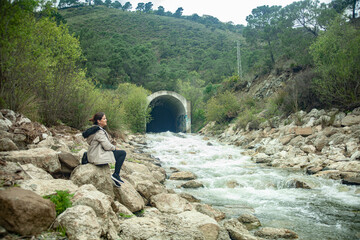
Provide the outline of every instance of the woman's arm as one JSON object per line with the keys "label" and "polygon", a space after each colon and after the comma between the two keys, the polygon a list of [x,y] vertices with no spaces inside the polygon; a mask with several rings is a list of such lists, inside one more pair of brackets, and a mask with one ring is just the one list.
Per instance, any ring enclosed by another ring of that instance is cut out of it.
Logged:
{"label": "woman's arm", "polygon": [[96,137],[95,141],[96,139],[100,143],[104,150],[109,151],[117,150],[116,149],[116,147],[112,144],[111,143],[103,130],[99,130],[96,134],[95,139]]}

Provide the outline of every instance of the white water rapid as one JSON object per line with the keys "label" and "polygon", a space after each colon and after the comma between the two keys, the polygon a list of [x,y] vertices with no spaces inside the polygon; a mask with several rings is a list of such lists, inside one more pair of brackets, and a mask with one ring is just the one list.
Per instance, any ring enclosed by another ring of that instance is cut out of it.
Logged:
{"label": "white water rapid", "polygon": [[[302,171],[297,171],[285,169],[269,168],[252,162],[249,157],[242,155],[242,150],[234,146],[225,145],[214,140],[203,140],[203,136],[188,134],[176,134],[167,132],[158,134],[146,134],[147,147],[145,151],[160,159],[162,165],[170,177],[171,173],[170,167],[175,167],[182,171],[189,171],[197,175],[197,181],[201,182],[205,187],[196,189],[177,188],[183,181],[166,180],[167,187],[173,189],[177,192],[188,192],[205,203],[209,204],[225,213],[227,217],[237,217],[244,213],[249,213],[258,217],[263,227],[287,228],[297,233],[300,239],[311,240],[321,240],[360,239],[360,200],[359,187],[343,185],[338,181],[330,180],[307,175]],[[313,188],[311,189],[294,188],[294,180],[301,180]],[[238,184],[233,189],[229,183]]]}

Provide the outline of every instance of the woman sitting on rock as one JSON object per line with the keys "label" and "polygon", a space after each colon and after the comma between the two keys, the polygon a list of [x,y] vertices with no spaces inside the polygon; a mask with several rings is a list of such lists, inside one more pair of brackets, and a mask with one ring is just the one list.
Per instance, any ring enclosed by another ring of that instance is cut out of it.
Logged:
{"label": "woman sitting on rock", "polygon": [[95,165],[102,165],[111,163],[115,162],[115,170],[111,177],[116,187],[120,187],[123,182],[120,177],[119,173],[126,156],[126,152],[122,150],[118,150],[111,142],[108,134],[103,127],[107,126],[107,120],[105,114],[102,112],[97,112],[89,121],[93,122],[94,126],[93,126],[82,133],[83,137],[86,138],[89,145],[87,156],[89,162]]}

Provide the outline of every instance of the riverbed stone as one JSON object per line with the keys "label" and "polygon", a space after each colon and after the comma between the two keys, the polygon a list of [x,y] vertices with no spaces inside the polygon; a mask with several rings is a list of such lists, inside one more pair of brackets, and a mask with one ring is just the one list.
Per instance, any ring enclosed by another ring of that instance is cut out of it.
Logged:
{"label": "riverbed stone", "polygon": [[192,226],[194,226],[199,230],[201,231],[204,237],[204,239],[209,240],[217,240],[217,238],[219,234],[220,227],[216,221],[212,218],[206,215],[196,211],[187,211],[180,213],[176,216],[179,216],[183,221]]}
{"label": "riverbed stone", "polygon": [[150,202],[151,206],[155,207],[161,211],[161,212],[168,213],[176,213],[174,214],[180,213],[186,211],[192,210],[193,208],[189,202],[185,199],[176,194],[161,193],[151,197]]}
{"label": "riverbed stone", "polygon": [[250,214],[242,214],[237,218],[249,231],[257,228],[261,226],[260,220],[255,216]]}
{"label": "riverbed stone", "polygon": [[197,178],[196,175],[191,172],[185,171],[179,171],[181,172],[176,172],[171,174],[170,179],[171,180],[195,180]]}
{"label": "riverbed stone", "polygon": [[219,210],[212,207],[211,205],[199,203],[193,203],[192,205],[194,206],[195,210],[199,212],[209,216],[216,220],[218,222],[224,219],[225,217],[225,213],[224,213]]}
{"label": "riverbed stone", "polygon": [[100,239],[102,231],[100,223],[99,223],[94,209],[88,206],[82,205],[78,205],[68,208],[61,214],[57,218],[54,224],[54,229],[61,227],[66,229],[66,234],[69,239],[76,240],[82,240],[87,239],[92,240],[96,240]]}
{"label": "riverbed stone", "polygon": [[255,235],[263,238],[278,239],[297,239],[298,237],[298,235],[294,232],[290,230],[282,228],[277,228],[265,227],[260,230],[255,232]]}
{"label": "riverbed stone", "polygon": [[55,219],[56,215],[55,208],[55,204],[48,200],[31,191],[15,187],[0,190],[0,225],[6,228],[8,232],[13,232],[24,236],[35,235],[49,228]]}
{"label": "riverbed stone", "polygon": [[132,212],[136,212],[141,210],[145,208],[145,203],[142,197],[141,196],[131,184],[125,179],[123,179],[124,183],[122,184],[121,188],[118,188],[114,189],[115,197],[115,199],[125,206]]}
{"label": "riverbed stone", "polygon": [[180,187],[185,188],[203,188],[204,186],[203,184],[199,182],[194,180],[189,180],[191,181],[188,181],[180,185]]}
{"label": "riverbed stone", "polygon": [[256,237],[251,235],[247,229],[238,219],[233,218],[222,221],[222,224],[227,231],[231,239],[236,240],[244,240],[242,239],[251,240],[257,240],[257,238]]}
{"label": "riverbed stone", "polygon": [[60,171],[61,167],[60,161],[59,161],[57,152],[51,149],[45,148],[38,148],[34,149],[16,151],[0,152],[0,159],[5,161],[16,162],[22,164],[32,163],[32,164],[45,170],[51,173],[54,173]]}
{"label": "riverbed stone", "polygon": [[356,124],[360,124],[360,115],[358,115],[348,114],[347,116],[342,119],[341,124],[344,126],[351,126]]}
{"label": "riverbed stone", "polygon": [[23,189],[29,190],[34,192],[40,195],[40,196],[44,196],[54,194],[56,194],[56,190],[67,191],[70,193],[74,193],[78,188],[79,187],[72,182],[73,181],[62,179],[28,179],[30,180],[25,180],[20,183],[20,187]]}

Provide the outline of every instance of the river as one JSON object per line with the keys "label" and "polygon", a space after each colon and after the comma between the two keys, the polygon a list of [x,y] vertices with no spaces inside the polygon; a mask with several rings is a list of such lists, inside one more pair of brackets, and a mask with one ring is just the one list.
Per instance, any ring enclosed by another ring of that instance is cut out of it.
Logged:
{"label": "river", "polygon": [[[166,186],[178,192],[185,192],[191,194],[205,203],[226,213],[227,218],[236,217],[244,213],[254,214],[260,221],[263,227],[287,228],[297,233],[300,239],[309,240],[321,240],[360,239],[360,195],[359,187],[343,185],[338,181],[319,178],[304,174],[304,171],[264,167],[251,161],[250,157],[242,155],[242,148],[224,144],[211,139],[205,141],[202,136],[194,134],[178,134],[168,132],[156,134],[147,134],[147,152],[160,159],[169,177],[171,173],[170,167],[174,167],[180,170],[193,172],[197,176],[197,180],[203,184],[205,188],[193,189],[177,188],[183,181],[166,180]],[[313,189],[294,188],[294,179],[304,182]],[[236,183],[235,187],[228,185]]]}

